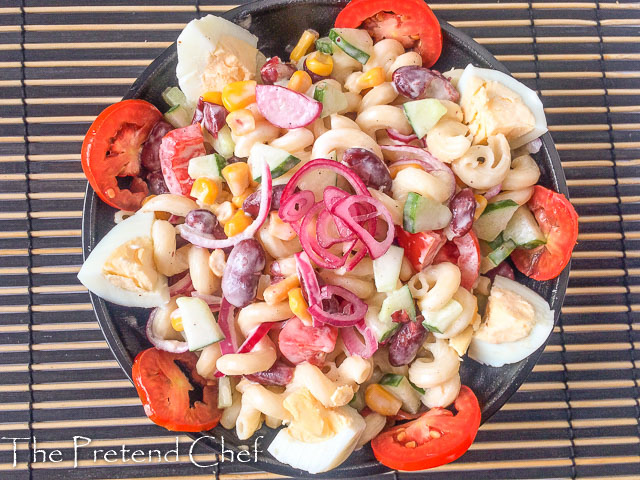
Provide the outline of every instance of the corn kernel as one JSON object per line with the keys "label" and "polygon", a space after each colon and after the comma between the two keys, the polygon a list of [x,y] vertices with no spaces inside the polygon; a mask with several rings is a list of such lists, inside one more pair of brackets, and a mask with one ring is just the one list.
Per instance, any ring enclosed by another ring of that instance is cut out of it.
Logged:
{"label": "corn kernel", "polygon": [[382,415],[389,416],[393,416],[397,414],[402,405],[402,401],[378,384],[370,384],[365,391],[365,401],[367,406],[372,410]]}
{"label": "corn kernel", "polygon": [[395,178],[399,172],[407,168],[414,168],[421,169],[421,165],[416,164],[396,165],[392,164],[389,167],[390,175],[392,179],[396,179]]}
{"label": "corn kernel", "polygon": [[240,233],[246,229],[253,221],[253,219],[244,213],[243,209],[238,209],[228,222],[224,226],[224,231],[228,238],[236,235]]}
{"label": "corn kernel", "polygon": [[305,63],[307,68],[312,72],[318,75],[323,76],[327,76],[331,74],[333,70],[333,60],[331,56],[318,51],[315,51],[307,57]]}
{"label": "corn kernel", "polygon": [[255,101],[256,81],[248,80],[250,81],[241,81],[233,82],[225,86],[221,95],[221,99],[224,106],[230,112],[241,109],[246,107]]}
{"label": "corn kernel", "polygon": [[225,166],[221,172],[223,177],[226,181],[233,196],[241,195],[250,185],[251,175],[250,169],[247,163],[243,162],[238,162]]}
{"label": "corn kernel", "polygon": [[247,197],[253,193],[255,191],[250,187],[248,187],[242,194],[232,197],[231,201],[234,206],[241,209]]}
{"label": "corn kernel", "polygon": [[215,202],[218,195],[219,189],[217,182],[215,180],[205,177],[198,177],[193,183],[190,195],[198,200],[202,203],[207,205],[211,205]]}
{"label": "corn kernel", "polygon": [[380,67],[374,67],[359,77],[357,81],[358,87],[364,90],[365,89],[372,88],[381,84],[385,81],[385,75],[384,70]]}
{"label": "corn kernel", "polygon": [[310,88],[312,84],[312,80],[309,74],[302,70],[298,70],[293,74],[288,83],[287,86],[289,89],[300,93],[304,93]]}
{"label": "corn kernel", "polygon": [[246,109],[239,109],[229,113],[226,118],[226,122],[234,135],[244,135],[253,131],[256,126],[255,119],[250,110]]}
{"label": "corn kernel", "polygon": [[292,51],[290,55],[291,61],[296,62],[300,60],[307,52],[319,37],[319,32],[309,29],[304,31],[298,42],[295,47]]}
{"label": "corn kernel", "polygon": [[211,103],[213,103],[219,105],[223,105],[222,100],[222,93],[217,91],[209,91],[211,92],[207,92],[202,96],[204,101]]}
{"label": "corn kernel", "polygon": [[175,310],[170,316],[170,320],[172,328],[177,332],[181,332],[184,330],[182,317],[180,316],[179,311],[180,310]]}
{"label": "corn kernel", "polygon": [[474,197],[476,201],[476,209],[474,215],[474,220],[477,220],[484,211],[487,205],[487,200],[484,196],[475,194]]}
{"label": "corn kernel", "polygon": [[294,288],[288,291],[289,305],[291,310],[293,314],[299,318],[305,325],[312,325],[312,318],[308,311],[308,305],[303,296],[301,288]]}

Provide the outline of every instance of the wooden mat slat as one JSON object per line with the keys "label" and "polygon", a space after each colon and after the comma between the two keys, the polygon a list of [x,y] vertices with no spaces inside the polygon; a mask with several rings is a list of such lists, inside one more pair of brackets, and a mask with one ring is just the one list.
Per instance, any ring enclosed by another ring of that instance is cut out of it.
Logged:
{"label": "wooden mat slat", "polygon": [[[581,235],[562,318],[565,331],[556,330],[537,367],[513,399],[481,430],[476,444],[462,460],[425,475],[429,478],[461,478],[471,472],[483,478],[538,478],[605,475],[638,478],[639,438],[634,408],[637,391],[633,369],[639,360],[628,352],[640,343],[637,313],[640,309],[640,292],[633,282],[640,270],[639,122],[640,64],[637,43],[640,12],[634,2],[534,2],[531,17],[528,2],[433,2],[437,14],[479,40],[531,87],[540,86],[553,137],[558,143],[574,203],[581,214]],[[74,278],[81,261],[79,216],[84,188],[78,153],[82,137],[92,119],[106,105],[118,100],[129,84],[195,14],[195,2],[184,0],[126,3],[114,0],[100,1],[98,14],[90,0],[30,0],[26,8],[25,79],[31,174],[25,177],[20,69],[20,8],[14,1],[0,8],[0,261],[0,274],[8,283],[0,288],[0,351],[6,360],[0,367],[0,418],[10,419],[2,433],[24,433],[29,405],[28,349],[24,342],[28,319],[28,274],[33,283],[34,424],[39,443],[68,452],[71,431],[92,436],[103,445],[167,446],[172,436],[148,423],[135,399],[135,393],[113,360],[95,323],[88,297]],[[206,478],[187,460],[177,465],[95,465],[94,478]],[[33,478],[62,479],[84,478],[84,471],[63,466],[33,470]],[[27,268],[25,181],[31,184],[32,268]],[[276,478],[266,473],[248,474],[246,466],[225,463],[220,478]],[[0,444],[1,475],[27,472],[23,462],[17,470],[7,469],[9,451]],[[224,11],[224,2],[200,2],[202,11]],[[621,274],[632,275],[628,307]],[[604,60],[600,61],[599,32],[603,37]],[[603,101],[604,79],[609,93],[609,106]],[[607,109],[612,122],[613,142],[609,139]],[[612,159],[609,149],[613,146],[618,154]],[[539,54],[536,69],[534,41]],[[634,315],[631,329],[626,315]],[[625,221],[624,238],[619,220]]]}

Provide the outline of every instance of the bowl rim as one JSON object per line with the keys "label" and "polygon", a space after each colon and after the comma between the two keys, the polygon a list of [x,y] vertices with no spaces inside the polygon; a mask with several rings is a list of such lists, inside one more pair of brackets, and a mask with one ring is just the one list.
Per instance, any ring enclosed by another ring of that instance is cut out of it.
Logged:
{"label": "bowl rim", "polygon": [[[105,301],[89,291],[90,300],[101,330],[113,355],[126,376],[131,382],[131,370],[133,359],[122,341]],[[343,0],[337,2],[329,0],[258,0],[241,5],[220,15],[229,20],[242,20],[256,13],[262,14],[270,11],[284,9],[291,4],[344,6],[348,3]],[[528,357],[511,381],[482,412],[482,424],[498,411],[514,394],[532,371],[549,339],[542,347]],[[96,245],[96,222],[97,206],[101,201],[87,182],[83,206],[82,227],[82,239],[83,261],[86,259],[92,247]],[[442,29],[454,43],[458,43],[471,53],[473,57],[481,59],[494,69],[510,74],[509,70],[490,53],[486,48],[474,41],[471,37],[444,21],[439,20]],[[154,74],[162,70],[166,63],[172,63],[177,55],[175,42],[149,64],[127,91],[123,99],[136,98],[136,93],[155,81]],[[541,136],[543,153],[548,159],[551,169],[551,179],[555,190],[569,198],[569,191],[559,155],[549,132]],[[554,285],[548,295],[555,300],[551,306],[555,313],[554,321],[557,325],[568,284],[571,261],[561,274],[551,281]],[[263,468],[267,471],[288,475],[294,474],[298,478],[318,478],[264,456],[260,461],[251,464],[257,468]],[[374,465],[339,467],[331,471],[336,473],[342,470],[348,477],[357,477],[383,473],[392,471],[374,460]],[[220,454],[220,444],[210,441],[202,442]],[[186,434],[195,440],[205,436],[206,431]]]}

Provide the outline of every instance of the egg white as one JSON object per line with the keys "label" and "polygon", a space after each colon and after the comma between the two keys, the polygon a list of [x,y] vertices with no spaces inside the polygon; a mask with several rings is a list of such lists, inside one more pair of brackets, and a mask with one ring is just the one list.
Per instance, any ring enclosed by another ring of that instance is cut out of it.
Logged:
{"label": "egg white", "polygon": [[209,65],[209,53],[215,51],[219,40],[224,35],[235,37],[257,49],[258,38],[247,30],[221,17],[213,15],[208,15],[202,18],[190,21],[180,34],[177,40],[177,47],[178,61],[176,72],[180,88],[185,95],[190,105],[194,106],[198,99],[206,90],[202,82],[202,75]]}
{"label": "egg white", "polygon": [[313,474],[328,471],[338,466],[346,460],[355,448],[360,437],[366,426],[366,422],[355,409],[348,406],[337,408],[337,413],[344,416],[346,420],[335,436],[322,441],[309,443],[299,441],[290,435],[287,428],[281,429],[268,448],[268,452],[281,462]]}
{"label": "egg white", "polygon": [[143,293],[130,291],[116,286],[107,279],[103,273],[103,266],[113,251],[125,243],[135,238],[144,237],[151,237],[151,229],[156,216],[152,211],[133,215],[115,226],[107,234],[93,249],[91,253],[85,261],[78,275],[80,282],[92,292],[107,301],[120,305],[131,307],[149,308],[160,306],[169,301],[169,291],[167,279],[164,275],[159,275],[153,291]]}
{"label": "egg white", "polygon": [[490,69],[479,68],[469,64],[464,70],[457,83],[457,88],[461,95],[464,95],[472,77],[478,77],[488,81],[494,81],[502,84],[520,96],[523,102],[533,114],[535,120],[535,124],[533,130],[510,142],[511,148],[515,149],[537,138],[547,132],[547,123],[542,102],[536,93],[520,82],[509,75],[496,70]]}
{"label": "egg white", "polygon": [[504,365],[519,362],[533,353],[544,344],[554,328],[554,312],[543,298],[522,284],[501,276],[495,276],[494,286],[513,292],[521,296],[534,307],[534,324],[528,336],[518,341],[495,344],[473,337],[468,350],[469,357],[480,363],[495,367],[500,367]]}

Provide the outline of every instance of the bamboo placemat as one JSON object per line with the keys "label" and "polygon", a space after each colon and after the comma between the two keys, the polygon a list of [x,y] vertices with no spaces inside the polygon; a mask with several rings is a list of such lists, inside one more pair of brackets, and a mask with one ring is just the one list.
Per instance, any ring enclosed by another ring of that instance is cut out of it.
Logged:
{"label": "bamboo placemat", "polygon": [[[81,263],[81,212],[85,183],[79,160],[80,143],[91,121],[105,106],[118,100],[150,61],[175,40],[181,28],[196,15],[223,12],[232,6],[203,0],[99,0],[2,0],[0,8],[0,431],[2,437],[37,437],[37,447],[54,456],[32,458],[24,441],[18,442],[15,468],[11,440],[0,440],[0,479],[221,478],[225,479],[274,478],[237,462],[199,469],[188,459],[189,437],[179,436],[179,462],[132,462],[131,451],[175,448],[176,437],[147,421],[135,392],[113,358],[95,320],[87,294],[75,277]],[[560,323],[534,372],[511,400],[481,429],[476,442],[462,460],[424,474],[396,474],[398,478],[640,478],[640,451],[638,363],[640,294],[640,188],[640,4],[623,1],[551,2],[450,2],[430,1],[438,16],[471,35],[503,61],[516,77],[541,93],[554,139],[561,154],[574,205],[581,216],[579,244],[573,256],[571,279]],[[93,450],[121,449],[123,443],[129,450],[127,461],[90,457]],[[80,450],[78,465],[74,467],[73,436],[89,437],[93,444]],[[212,463],[213,456],[196,448],[198,463]]]}

